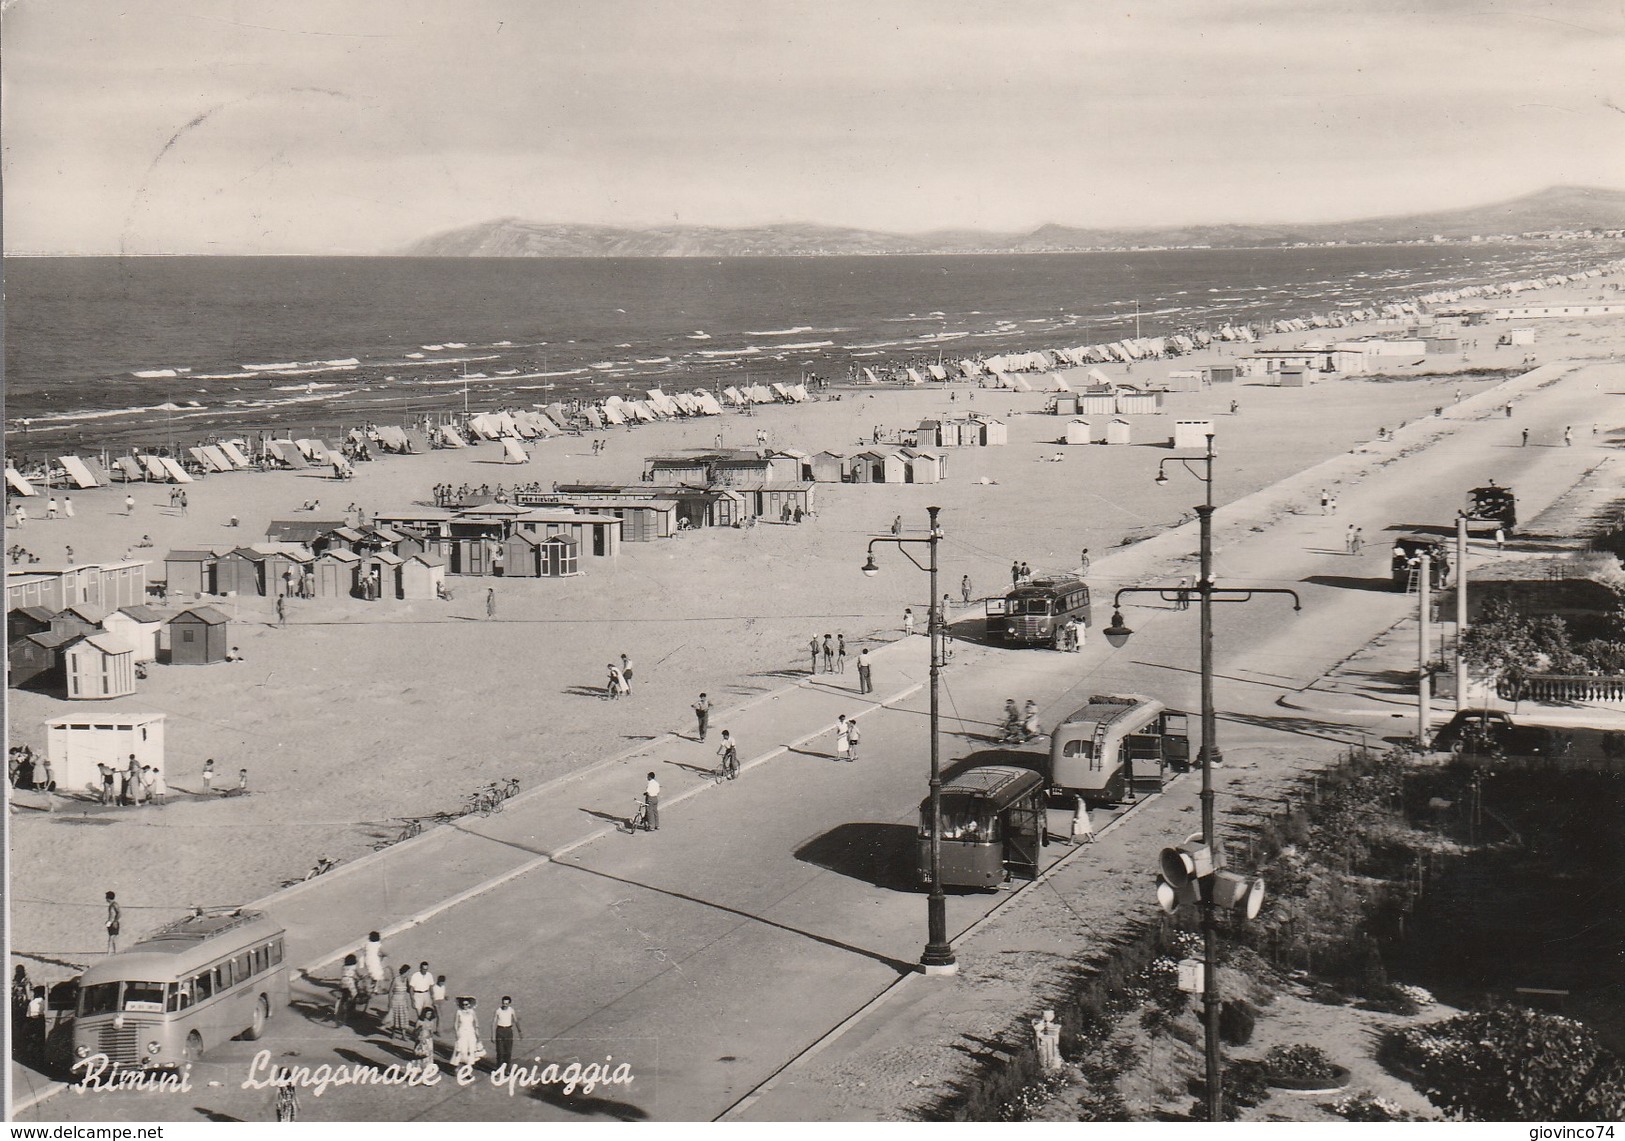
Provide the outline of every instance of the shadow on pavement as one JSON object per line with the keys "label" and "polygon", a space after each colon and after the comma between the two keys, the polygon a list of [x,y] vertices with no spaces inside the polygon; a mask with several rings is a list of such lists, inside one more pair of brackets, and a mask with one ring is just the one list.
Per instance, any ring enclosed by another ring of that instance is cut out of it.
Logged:
{"label": "shadow on pavement", "polygon": [[1338,575],[1315,574],[1303,577],[1300,581],[1305,583],[1336,588],[1394,593],[1392,577],[1373,578]]}
{"label": "shadow on pavement", "polygon": [[806,842],[794,851],[795,858],[843,876],[869,883],[883,890],[903,892],[917,891],[921,885],[915,870],[917,859],[917,829],[904,823],[855,822],[840,825]]}

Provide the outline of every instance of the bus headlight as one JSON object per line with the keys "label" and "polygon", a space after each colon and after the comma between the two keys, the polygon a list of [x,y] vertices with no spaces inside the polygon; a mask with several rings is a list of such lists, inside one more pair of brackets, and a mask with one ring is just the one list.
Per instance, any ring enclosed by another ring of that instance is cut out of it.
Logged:
{"label": "bus headlight", "polygon": [[157,1041],[152,1041],[147,1044],[147,1049],[150,1055],[155,1055],[161,1054],[161,1043]]}
{"label": "bus headlight", "polygon": [[82,1044],[75,1048],[75,1056],[82,1059],[88,1057],[90,1053],[90,1048]]}
{"label": "bus headlight", "polygon": [[1006,627],[1006,632],[1010,634],[1015,634],[1017,631],[1017,625],[1013,622],[1009,622]]}
{"label": "bus headlight", "polygon": [[125,1023],[125,1020],[123,1014],[119,1014],[114,1017],[112,1024],[115,1029],[122,1029]]}

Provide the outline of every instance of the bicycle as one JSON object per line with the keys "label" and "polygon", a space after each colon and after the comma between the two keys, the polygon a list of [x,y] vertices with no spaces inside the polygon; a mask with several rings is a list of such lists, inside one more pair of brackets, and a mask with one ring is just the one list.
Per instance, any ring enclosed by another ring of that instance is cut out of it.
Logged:
{"label": "bicycle", "polygon": [[628,833],[634,833],[641,829],[646,831],[650,830],[649,806],[644,798],[637,798],[635,802],[637,807],[633,815],[627,822]]}
{"label": "bicycle", "polygon": [[739,772],[739,764],[736,747],[730,744],[719,748],[718,752],[722,759],[720,767],[711,774],[715,783],[719,784],[723,781],[737,779]]}

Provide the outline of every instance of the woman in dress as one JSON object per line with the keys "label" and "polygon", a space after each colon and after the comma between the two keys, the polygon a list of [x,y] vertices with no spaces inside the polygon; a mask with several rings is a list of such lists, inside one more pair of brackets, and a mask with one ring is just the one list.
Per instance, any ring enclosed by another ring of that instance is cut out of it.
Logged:
{"label": "woman in dress", "polygon": [[403,1038],[410,1038],[414,1016],[414,1010],[410,995],[409,977],[410,965],[403,963],[392,979],[389,991],[389,1004],[384,1029],[392,1039],[398,1034]]}
{"label": "woman in dress", "polygon": [[835,728],[835,750],[837,759],[847,759],[849,752],[849,742],[846,719],[845,715],[840,715]]}
{"label": "woman in dress", "polygon": [[359,993],[360,968],[355,954],[345,955],[339,984],[335,993],[335,999],[332,1015],[335,1022],[347,1025],[353,1021]]}
{"label": "woman in dress", "polygon": [[369,1008],[371,995],[387,988],[388,980],[384,961],[386,957],[379,932],[371,931],[362,951],[362,973],[371,984],[365,988],[367,1001],[362,1004],[364,1009]]}
{"label": "woman in dress", "polygon": [[436,1043],[435,1039],[438,1022],[434,1006],[428,1005],[420,1012],[416,1026],[415,1055],[425,1070],[434,1065]]}
{"label": "woman in dress", "polygon": [[474,1065],[485,1056],[486,1051],[479,1039],[479,1029],[474,998],[465,996],[457,998],[457,1009],[454,1019],[454,1045],[450,1060],[453,1066]]}

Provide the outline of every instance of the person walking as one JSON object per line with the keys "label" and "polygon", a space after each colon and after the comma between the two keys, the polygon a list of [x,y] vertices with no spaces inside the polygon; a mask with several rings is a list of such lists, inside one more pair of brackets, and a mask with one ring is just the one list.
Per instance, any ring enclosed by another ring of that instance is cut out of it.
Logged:
{"label": "person walking", "polygon": [[1345,554],[1351,554],[1355,553],[1353,547],[1355,527],[1352,523],[1347,526],[1345,533]]}
{"label": "person walking", "polygon": [[488,588],[485,603],[486,617],[488,620],[496,618],[496,598],[494,588]]}
{"label": "person walking", "polygon": [[717,751],[721,759],[721,766],[720,771],[722,779],[732,780],[737,778],[739,770],[739,765],[736,745],[731,736],[730,731],[725,729],[721,733],[721,742]]}
{"label": "person walking", "polygon": [[968,575],[963,575],[961,583],[961,592],[963,604],[967,605],[970,603],[972,594],[972,581]]}
{"label": "person walking", "polygon": [[63,506],[63,512],[65,517],[70,519],[75,517],[75,513],[72,496],[65,496]]}
{"label": "person walking", "polygon": [[1521,430],[1521,446],[1526,447],[1528,446],[1530,430],[1526,427]]}
{"label": "person walking", "polygon": [[1328,514],[1328,506],[1330,501],[1330,497],[1327,489],[1322,488],[1319,497],[1321,512],[1324,515]]}
{"label": "person walking", "polygon": [[114,786],[115,776],[111,767],[104,763],[98,762],[97,766],[101,782],[100,801],[102,805],[111,804],[114,798]]}
{"label": "person walking", "polygon": [[495,1061],[498,1066],[512,1065],[514,1043],[522,1034],[517,1010],[512,1006],[511,996],[503,995],[492,1019],[495,1050]]}
{"label": "person walking", "polygon": [[366,980],[365,999],[362,1005],[363,1010],[370,1009],[371,996],[386,989],[388,982],[386,964],[387,957],[382,943],[380,933],[376,930],[370,932],[368,938],[361,951],[361,963]]}
{"label": "person walking", "polygon": [[848,725],[846,717],[843,713],[838,718],[834,731],[835,737],[835,759],[840,760],[849,760],[849,741],[847,729]]}
{"label": "person walking", "polygon": [[1176,594],[1176,609],[1182,611],[1189,609],[1190,599],[1191,580],[1189,576],[1180,578]]}
{"label": "person walking", "polygon": [[846,721],[847,760],[854,763],[858,758],[861,733],[855,717]]}
{"label": "person walking", "polygon": [[278,595],[275,601],[275,608],[277,619],[277,623],[279,627],[285,627],[287,614],[286,595]]}
{"label": "person walking", "polygon": [[906,637],[915,634],[915,620],[911,608],[905,608],[903,619],[903,631]]}
{"label": "person walking", "polygon": [[632,693],[632,685],[633,671],[629,656],[624,653],[620,655],[621,661],[621,676],[626,696],[630,697]]}
{"label": "person walking", "polygon": [[647,781],[644,793],[644,803],[647,819],[645,826],[646,831],[651,831],[659,830],[659,807],[660,787],[655,773],[651,771],[647,775]]}
{"label": "person walking", "polygon": [[827,633],[823,635],[822,645],[823,665],[825,674],[834,672],[834,646],[831,634]]}
{"label": "person walking", "polygon": [[121,909],[116,899],[116,893],[110,890],[105,893],[106,905],[107,909],[106,913],[105,926],[107,934],[107,949],[109,954],[116,954],[118,950],[117,943],[121,928]]}
{"label": "person walking", "polygon": [[430,1006],[434,977],[428,961],[420,962],[419,968],[411,974],[408,983],[412,1006],[417,1016],[421,1018],[423,1011]]}
{"label": "person walking", "polygon": [[835,662],[836,662],[836,672],[840,674],[844,674],[847,655],[846,644],[844,638],[844,633],[838,633],[837,638]]}
{"label": "person walking", "polygon": [[1499,554],[1504,552],[1505,538],[1505,532],[1503,527],[1497,527],[1494,534],[1495,551]]}
{"label": "person walking", "polygon": [[183,517],[187,515],[189,500],[186,492],[184,489],[180,491],[178,499],[180,512]]}
{"label": "person walking", "polygon": [[332,1016],[334,1022],[341,1025],[347,1025],[353,1022],[359,990],[359,979],[360,969],[356,954],[347,954],[344,959],[338,984],[336,988]]}
{"label": "person walking", "polygon": [[14,527],[20,529],[26,524],[28,516],[25,505],[19,501],[15,506],[13,513]]}
{"label": "person walking", "polygon": [[810,674],[815,675],[819,672],[818,667],[821,649],[818,637],[814,635],[809,643],[811,656]]}
{"label": "person walking", "polygon": [[1330,496],[1329,503],[1329,514],[1336,516],[1338,508],[1338,496],[1334,493]]}
{"label": "person walking", "polygon": [[871,662],[867,648],[860,650],[856,663],[859,682],[859,694],[867,694],[872,692],[872,685]]}
{"label": "person walking", "polygon": [[1357,556],[1361,554],[1363,549],[1363,528],[1359,527],[1355,527],[1351,540],[1351,553]]}
{"label": "person walking", "polygon": [[696,716],[698,741],[705,742],[711,705],[706,693],[702,692],[692,707]]}
{"label": "person walking", "polygon": [[45,518],[48,520],[54,520],[58,518],[58,508],[57,501],[53,495],[48,500]]}
{"label": "person walking", "polygon": [[434,1005],[427,1005],[419,1012],[414,1030],[414,1055],[417,1062],[424,1071],[435,1065],[436,1038],[438,1027],[438,1015]]}
{"label": "person walking", "polygon": [[125,507],[125,512],[126,516],[132,516],[135,508],[135,502],[132,494],[127,493],[124,501]]}
{"label": "person walking", "polygon": [[1565,426],[1563,437],[1564,446],[1568,447],[1572,445],[1572,440],[1573,430],[1572,426]]}
{"label": "person walking", "polygon": [[890,529],[893,536],[900,535],[902,528],[902,523],[901,516],[899,515],[894,518]]}
{"label": "person walking", "polygon": [[206,761],[202,774],[202,782],[205,795],[211,794],[213,788],[213,782],[215,774],[214,760],[211,758]]}
{"label": "person walking", "polygon": [[461,996],[456,999],[457,1008],[454,1017],[454,1041],[450,1062],[455,1067],[472,1066],[484,1058],[486,1051],[479,1039],[479,1030],[475,997]]}
{"label": "person walking", "polygon": [[410,990],[409,975],[411,971],[409,964],[403,963],[391,979],[389,989],[389,999],[384,1029],[392,1040],[398,1035],[403,1039],[410,1038],[414,1013]]}
{"label": "person walking", "polygon": [[1019,569],[1020,579],[1023,581],[1030,581],[1032,577],[1032,573],[1028,564],[1024,560],[1020,565]]}

